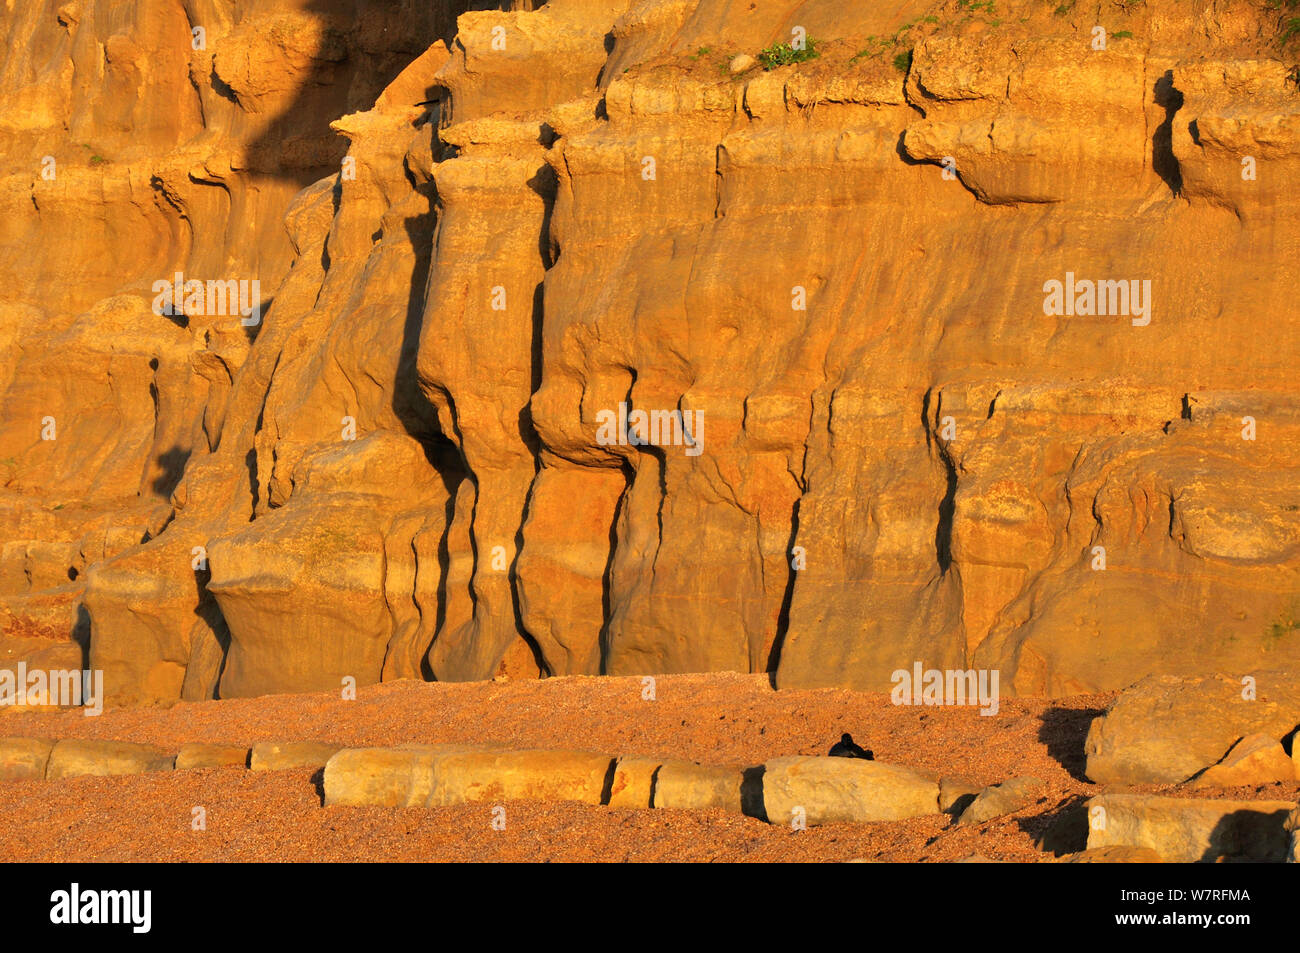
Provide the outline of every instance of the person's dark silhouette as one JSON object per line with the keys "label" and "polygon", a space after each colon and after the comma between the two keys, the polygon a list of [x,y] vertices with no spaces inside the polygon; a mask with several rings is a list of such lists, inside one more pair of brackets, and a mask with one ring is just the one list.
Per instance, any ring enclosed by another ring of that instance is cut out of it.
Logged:
{"label": "person's dark silhouette", "polygon": [[849,733],[844,733],[839,742],[832,746],[829,752],[830,757],[856,758],[867,760],[874,760],[873,752],[856,744]]}

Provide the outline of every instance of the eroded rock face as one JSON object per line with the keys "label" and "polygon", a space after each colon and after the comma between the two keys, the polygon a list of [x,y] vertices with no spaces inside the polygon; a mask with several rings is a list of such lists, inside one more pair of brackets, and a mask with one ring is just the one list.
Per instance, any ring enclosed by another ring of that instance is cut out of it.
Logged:
{"label": "eroded rock face", "polygon": [[[1300,330],[1287,320],[1300,267],[1294,254],[1300,111],[1289,55],[1270,43],[1277,15],[1252,0],[1195,0],[1106,11],[1107,48],[1094,50],[1091,18],[1014,0],[994,18],[925,0],[734,4],[713,0],[469,0],[216,4],[206,21],[173,0],[147,0],[120,14],[47,0],[2,13],[0,139],[11,167],[0,200],[0,662],[43,659],[103,669],[110,703],[154,703],[281,691],[336,690],[386,679],[734,670],[773,672],[779,684],[887,690],[896,669],[996,668],[1003,692],[1054,693],[1123,688],[1151,673],[1251,672],[1300,666],[1300,523],[1294,510],[1300,409],[1293,366]],[[154,282],[185,278],[260,282],[261,312],[156,314]],[[817,58],[766,72],[753,57],[799,27],[816,40]]]}

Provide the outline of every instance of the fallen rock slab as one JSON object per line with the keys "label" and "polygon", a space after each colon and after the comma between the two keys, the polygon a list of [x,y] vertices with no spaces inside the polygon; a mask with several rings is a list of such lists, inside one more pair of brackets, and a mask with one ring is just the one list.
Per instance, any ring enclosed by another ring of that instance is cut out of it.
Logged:
{"label": "fallen rock slab", "polygon": [[9,737],[0,739],[0,780],[39,780],[45,777],[46,768],[50,754],[55,742],[51,740],[42,739]]}
{"label": "fallen rock slab", "polygon": [[628,808],[651,808],[652,803],[655,775],[663,763],[663,759],[628,756],[617,758],[608,801],[609,807]]}
{"label": "fallen rock slab", "polygon": [[1232,787],[1246,785],[1256,785],[1295,780],[1296,776],[1292,759],[1287,754],[1279,741],[1266,734],[1253,734],[1244,738],[1236,744],[1220,762],[1207,768],[1194,782],[1194,787]]}
{"label": "fallen rock slab", "polygon": [[961,825],[978,824],[1022,809],[1036,802],[1045,793],[1046,785],[1041,779],[1033,777],[1018,777],[984,788],[962,813],[956,822]]}
{"label": "fallen rock slab", "polygon": [[182,746],[177,753],[175,769],[180,770],[232,766],[247,766],[250,755],[249,747],[196,743],[190,743]]}
{"label": "fallen rock slab", "polygon": [[664,762],[655,773],[652,804],[655,809],[675,809],[704,810],[715,808],[736,812],[743,812],[742,788],[746,769],[742,766],[726,765],[704,765],[686,761],[673,760]]}
{"label": "fallen rock slab", "polygon": [[1287,801],[1250,801],[1178,798],[1130,794],[1109,794],[1091,798],[1088,809],[1090,825],[1087,849],[1120,846],[1152,848],[1168,862],[1201,862],[1234,861],[1283,862],[1290,842],[1285,825],[1295,803]]}
{"label": "fallen rock slab", "polygon": [[256,771],[323,767],[334,754],[341,750],[341,746],[316,742],[268,742],[256,744],[252,747],[249,762],[250,769]]}
{"label": "fallen rock slab", "polygon": [[324,771],[324,805],[406,807],[420,807],[428,804],[433,791],[436,764],[446,755],[465,751],[465,746],[443,745],[413,745],[400,748],[360,748],[340,750],[327,760]]}
{"label": "fallen rock slab", "polygon": [[1048,862],[1064,863],[1164,863],[1163,859],[1158,852],[1148,847],[1134,847],[1118,845],[1084,850],[1084,851],[1067,854],[1058,858],[1053,858]]}
{"label": "fallen rock slab", "polygon": [[113,776],[173,770],[176,757],[176,753],[155,746],[125,742],[97,740],[65,739],[56,742],[51,750],[45,773],[46,780],[84,776]]}
{"label": "fallen rock slab", "polygon": [[767,819],[775,824],[789,824],[796,815],[796,809],[802,809],[804,822],[810,826],[838,822],[892,821],[939,812],[939,784],[904,767],[874,761],[840,758],[795,756],[773,759],[765,764],[762,779],[762,796]]}
{"label": "fallen rock slab", "polygon": [[1163,675],[1149,676],[1120,694],[1103,715],[1092,722],[1085,744],[1087,777],[1097,784],[1178,784],[1218,761],[1244,736],[1262,734],[1279,741],[1300,723],[1300,676],[1279,672],[1264,672],[1254,675],[1254,699],[1240,679],[1221,675],[1182,677]]}
{"label": "fallen rock slab", "polygon": [[575,801],[590,804],[602,804],[608,781],[611,785],[615,759],[608,755],[582,751],[562,750],[489,751],[465,750],[444,755],[436,761],[432,789],[428,801],[429,806],[446,806],[487,800],[498,801],[514,800]]}

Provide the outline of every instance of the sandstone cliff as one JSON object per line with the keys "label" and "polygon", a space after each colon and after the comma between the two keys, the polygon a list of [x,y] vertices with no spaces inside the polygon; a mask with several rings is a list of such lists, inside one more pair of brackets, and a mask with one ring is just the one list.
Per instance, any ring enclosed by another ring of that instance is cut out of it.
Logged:
{"label": "sandstone cliff", "polygon": [[[926,666],[1000,669],[1004,692],[1053,693],[1120,688],[1147,674],[1287,668],[1300,660],[1299,327],[1289,311],[1300,272],[1300,90],[1277,12],[1254,0],[1103,2],[1028,0],[551,0],[547,2],[227,0],[50,0],[2,12],[0,138],[7,158],[0,230],[1,659],[102,667],[112,702],[137,703],[330,689],[341,681],[730,670],[774,673],[779,685],[889,688],[891,671]],[[261,314],[155,313],[155,282],[184,279],[259,281]],[[695,438],[637,446],[602,429],[620,411],[690,412]],[[803,29],[817,56],[771,70],[747,59]]]}

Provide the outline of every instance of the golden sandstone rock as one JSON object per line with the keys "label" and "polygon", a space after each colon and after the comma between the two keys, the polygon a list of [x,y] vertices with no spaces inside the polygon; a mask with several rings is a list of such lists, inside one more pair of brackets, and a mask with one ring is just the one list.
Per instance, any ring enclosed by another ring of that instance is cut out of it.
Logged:
{"label": "golden sandstone rock", "polygon": [[897,820],[939,812],[939,783],[901,766],[857,759],[805,757],[794,756],[774,759],[766,763],[762,778],[763,799],[768,821],[777,824],[805,824],[809,826],[838,822],[865,822]]}
{"label": "golden sandstone rock", "polygon": [[624,756],[617,759],[610,791],[609,806],[621,808],[648,808],[653,806],[652,799],[656,774],[663,763],[663,759]]}
{"label": "golden sandstone rock", "polygon": [[[723,670],[774,673],[778,685],[889,690],[891,672],[912,667],[998,669],[1003,692],[1054,694],[1123,688],[1148,675],[1295,669],[1300,663],[1300,523],[1296,512],[1299,326],[1293,321],[1300,103],[1272,11],[1256,0],[1192,0],[1107,7],[1099,16],[1111,40],[1097,49],[1090,21],[1036,0],[999,2],[997,18],[921,0],[728,3],[716,0],[509,0],[493,11],[465,0],[376,5],[258,0],[211,21],[199,46],[180,6],[151,1],[109,14],[90,4],[65,17],[47,0],[6,9],[0,135],[6,159],[0,207],[0,661],[103,669],[110,704],[147,704],[292,691],[341,691],[390,678],[470,679]],[[704,422],[695,443],[606,441],[600,423],[621,408]],[[256,320],[208,295],[170,315],[152,305],[177,276],[262,291]],[[746,59],[798,33],[816,38],[816,58],[766,71]]]}
{"label": "golden sandstone rock", "polygon": [[249,768],[254,771],[267,770],[280,770],[310,767],[315,768],[323,767],[335,753],[341,750],[341,746],[315,742],[287,742],[275,743],[265,742],[252,745],[248,762]]}
{"label": "golden sandstone rock", "polygon": [[1087,777],[1096,784],[1179,783],[1237,753],[1245,736],[1277,744],[1300,723],[1300,681],[1293,673],[1262,671],[1241,680],[1220,675],[1200,677],[1151,676],[1121,693],[1102,716],[1092,722],[1085,743]]}
{"label": "golden sandstone rock", "polygon": [[1195,787],[1223,787],[1270,784],[1278,781],[1289,782],[1297,779],[1292,761],[1280,743],[1267,734],[1254,734],[1246,737],[1236,744],[1220,762],[1211,766],[1196,779]]}
{"label": "golden sandstone rock", "polygon": [[0,780],[39,780],[44,778],[48,761],[54,742],[49,740],[25,738],[1,738],[0,743]]}
{"label": "golden sandstone rock", "polygon": [[556,750],[490,751],[463,750],[439,756],[434,767],[432,788],[427,801],[428,806],[439,806],[481,801],[500,802],[510,800],[569,800],[596,805],[601,804],[606,787],[613,772],[613,759],[606,755],[587,752]]}
{"label": "golden sandstone rock", "polygon": [[722,765],[637,756],[617,757],[583,751],[486,749],[468,746],[411,744],[398,748],[343,749],[330,758],[324,770],[324,802],[327,806],[444,807],[476,802],[537,801],[570,801],[628,809],[724,810],[770,821],[779,825],[812,826],[831,822],[896,820],[938,811],[938,783],[899,766],[842,758],[798,757],[775,759],[764,766]]}
{"label": "golden sandstone rock", "polygon": [[191,743],[181,746],[176,756],[175,770],[185,770],[197,768],[236,766],[244,767],[248,765],[251,752],[249,747],[198,743]]}
{"label": "golden sandstone rock", "polygon": [[1285,827],[1294,803],[1279,801],[1239,801],[1181,798],[1109,793],[1089,800],[1088,850],[1118,846],[1152,848],[1167,862],[1220,862],[1225,861],[1282,862],[1289,852],[1290,836]]}
{"label": "golden sandstone rock", "polygon": [[444,755],[465,750],[463,746],[437,745],[424,746],[412,745],[401,749],[381,748],[343,749],[332,756],[326,764],[324,774],[324,804],[329,805],[375,805],[393,807],[422,807],[428,804],[433,790],[437,763]]}
{"label": "golden sandstone rock", "polygon": [[714,808],[740,813],[744,804],[742,793],[745,767],[736,765],[705,765],[685,761],[671,760],[663,763],[655,773],[652,806],[656,808],[703,810]]}
{"label": "golden sandstone rock", "polygon": [[98,740],[64,739],[56,742],[50,752],[44,778],[51,780],[82,776],[111,776],[173,770],[177,753],[154,746],[136,743]]}

